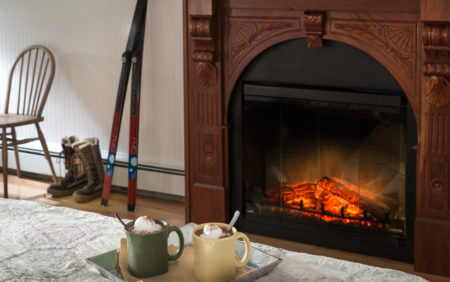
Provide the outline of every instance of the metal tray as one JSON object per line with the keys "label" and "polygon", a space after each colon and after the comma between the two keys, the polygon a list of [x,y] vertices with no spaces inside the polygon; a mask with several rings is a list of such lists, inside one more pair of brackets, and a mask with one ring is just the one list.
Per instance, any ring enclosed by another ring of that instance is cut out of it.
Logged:
{"label": "metal tray", "polygon": [[[267,274],[275,268],[282,260],[279,258],[268,254],[253,247],[251,249],[251,256],[249,261],[245,267],[249,270],[254,270],[251,272],[233,281],[243,282],[252,281]],[[87,258],[88,262],[95,266],[102,275],[111,281],[116,282],[124,282],[115,269],[117,254],[116,249],[93,257]],[[236,244],[236,251],[240,258],[243,256],[245,250],[244,243],[237,241]]]}
{"label": "metal tray", "polygon": [[[237,279],[233,281],[243,282],[252,281],[267,274],[273,270],[282,260],[282,259],[271,255],[264,252],[256,248],[252,247],[251,250],[250,260],[245,267],[250,270],[255,270],[248,274]],[[236,251],[239,257],[242,257],[245,251],[245,244],[240,241],[236,241]]]}

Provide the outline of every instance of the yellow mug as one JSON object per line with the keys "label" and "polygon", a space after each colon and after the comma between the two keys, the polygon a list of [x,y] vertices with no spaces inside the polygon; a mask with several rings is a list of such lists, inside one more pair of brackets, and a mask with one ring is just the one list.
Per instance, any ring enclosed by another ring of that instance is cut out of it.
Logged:
{"label": "yellow mug", "polygon": [[[228,281],[234,279],[236,274],[236,268],[245,266],[248,262],[250,258],[250,252],[251,248],[250,241],[244,233],[237,232],[236,228],[232,228],[233,235],[229,237],[218,239],[203,238],[197,235],[198,230],[202,230],[207,223],[196,226],[193,228],[192,232],[194,252],[194,275],[197,280],[202,281]],[[245,244],[245,252],[243,258],[239,260],[237,259],[236,250],[236,240],[240,238],[243,239]],[[227,228],[227,224],[221,223],[212,223],[223,228]]]}

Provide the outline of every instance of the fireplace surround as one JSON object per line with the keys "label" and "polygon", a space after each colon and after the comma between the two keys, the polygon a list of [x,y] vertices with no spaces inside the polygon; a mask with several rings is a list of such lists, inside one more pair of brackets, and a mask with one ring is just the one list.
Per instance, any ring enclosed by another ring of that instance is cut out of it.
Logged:
{"label": "fireplace surround", "polygon": [[230,217],[232,181],[230,177],[230,138],[229,109],[233,91],[245,68],[260,54],[275,44],[305,37],[309,48],[321,48],[326,40],[344,43],[357,48],[374,58],[391,74],[407,97],[417,124],[416,167],[415,171],[416,189],[413,258],[415,269],[419,271],[450,276],[450,190],[449,186],[450,168],[450,134],[448,118],[450,111],[450,97],[448,81],[450,74],[450,3],[445,0],[344,1],[330,0],[313,1],[301,0],[227,0],[223,1],[207,0],[185,0],[185,122],[186,220],[195,222],[216,221],[226,221]]}

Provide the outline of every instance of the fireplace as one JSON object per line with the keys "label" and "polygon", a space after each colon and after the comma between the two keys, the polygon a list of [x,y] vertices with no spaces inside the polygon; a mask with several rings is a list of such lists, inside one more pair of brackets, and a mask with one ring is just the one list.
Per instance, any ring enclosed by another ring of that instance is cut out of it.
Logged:
{"label": "fireplace", "polygon": [[[263,234],[265,228],[257,227],[263,217],[266,226],[285,228],[293,232],[280,232],[289,239],[297,241],[298,234],[304,233],[303,242],[323,245],[331,233],[338,240],[328,247],[347,245],[345,249],[415,262],[415,270],[450,276],[450,134],[448,118],[450,111],[450,96],[448,80],[450,76],[450,8],[447,0],[386,0],[374,1],[244,0],[185,0],[185,119],[186,221],[228,221],[231,209],[239,209],[245,213],[239,227]],[[262,63],[264,54],[290,44],[298,44],[297,54],[308,53],[301,63],[310,60],[309,64],[297,64],[295,56],[288,55],[289,65],[299,66],[296,70],[273,67],[261,72],[254,67]],[[341,56],[333,57],[336,50],[342,51]],[[318,79],[309,74],[321,74]]]}
{"label": "fireplace", "polygon": [[[323,47],[316,49],[308,48],[307,39],[295,39],[278,44],[263,52],[249,64],[236,85],[229,107],[231,207],[241,211],[242,216],[238,226],[243,231],[403,260],[412,261],[412,252],[415,182],[415,152],[411,149],[417,144],[415,122],[406,97],[400,87],[386,69],[368,55],[349,45],[333,41],[323,41]],[[313,68],[326,63],[327,68]]]}

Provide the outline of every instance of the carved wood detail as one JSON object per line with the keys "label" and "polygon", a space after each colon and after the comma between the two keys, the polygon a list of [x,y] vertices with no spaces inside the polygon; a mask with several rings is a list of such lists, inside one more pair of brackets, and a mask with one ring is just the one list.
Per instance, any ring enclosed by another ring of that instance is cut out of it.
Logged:
{"label": "carved wood detail", "polygon": [[427,113],[427,117],[429,118],[428,125],[428,142],[427,147],[431,150],[426,151],[433,153],[448,153],[448,148],[449,146],[448,141],[449,130],[448,125],[449,127],[448,121],[447,114],[443,113]]}
{"label": "carved wood detail", "polygon": [[308,38],[308,47],[313,48],[322,48],[322,37],[324,32],[325,20],[325,12],[311,11],[304,11],[304,20],[305,32]]}
{"label": "carved wood detail", "polygon": [[204,86],[209,87],[215,85],[217,82],[217,69],[214,63],[216,59],[216,44],[214,36],[215,36],[215,19],[212,15],[210,16],[204,15],[196,16],[192,15],[190,19],[189,29],[194,45],[194,49],[191,56],[194,62],[195,62],[196,72],[199,82]]}
{"label": "carved wood detail", "polygon": [[332,19],[331,33],[338,33],[345,36],[352,37],[357,40],[365,43],[372,48],[376,48],[387,53],[401,68],[408,78],[413,80],[415,73],[416,49],[416,24],[412,23],[395,23],[386,21],[374,20],[368,20],[364,21],[358,20],[348,20]]}
{"label": "carved wood detail", "polygon": [[434,158],[431,156],[447,155],[450,151],[450,126],[447,113],[439,112],[440,113],[430,112],[425,113],[424,125],[426,129],[425,139],[426,143],[422,145],[423,152],[432,157],[428,159],[436,160],[440,160],[443,158]]}
{"label": "carved wood detail", "polygon": [[200,171],[201,175],[214,177],[217,173],[216,174],[217,169],[216,165],[217,161],[217,136],[210,134],[201,134],[200,137],[200,151],[199,149],[200,154],[199,161],[200,159]]}
{"label": "carved wood detail", "polygon": [[211,63],[203,62],[197,62],[196,65],[196,72],[200,83],[204,86],[209,87],[214,86],[217,82],[217,78],[218,74],[217,73],[217,69],[215,65]]}
{"label": "carved wood detail", "polygon": [[[262,18],[256,19],[228,18],[229,27],[228,31],[229,41],[229,49],[230,53],[229,60],[230,69],[233,70],[240,61],[256,46],[272,37],[277,36],[281,34],[300,30],[300,20],[295,18],[291,19]],[[228,73],[231,75],[232,71]]]}
{"label": "carved wood detail", "polygon": [[428,208],[441,211],[448,209],[449,197],[448,169],[449,161],[441,158],[448,154],[449,146],[449,134],[448,111],[442,109],[450,104],[450,88],[448,79],[450,76],[450,24],[425,22],[423,28],[424,59],[423,64],[424,81],[425,85],[424,90],[425,101],[438,108],[427,108],[425,115],[428,134],[427,133],[428,144],[424,147],[425,152],[431,152],[428,156],[429,161],[426,169],[428,173],[425,179],[427,187],[426,193],[428,198]]}
{"label": "carved wood detail", "polygon": [[428,102],[432,105],[439,107],[443,107],[450,104],[450,88],[448,80],[450,76],[450,24],[434,23],[424,23],[423,32],[423,40],[425,56],[423,73],[427,76],[429,76],[426,83],[425,94]]}
{"label": "carved wood detail", "polygon": [[425,96],[429,103],[435,106],[439,107],[443,107],[450,104],[450,86],[448,81],[445,77],[437,76],[432,76],[427,79],[425,90]]}
{"label": "carved wood detail", "polygon": [[429,190],[429,202],[428,204],[429,208],[440,210],[447,210],[446,204],[447,202],[446,183],[445,162],[431,162],[430,168],[431,172],[430,171]]}
{"label": "carved wood detail", "polygon": [[441,110],[430,112],[425,112],[426,140],[426,144],[424,144],[423,149],[425,154],[424,167],[425,168],[424,173],[425,188],[424,193],[426,201],[425,202],[426,208],[436,210],[447,211],[450,205],[449,190],[449,163],[445,156],[447,156],[450,151],[450,145],[449,141],[450,135],[450,130],[448,120],[448,114]]}
{"label": "carved wood detail", "polygon": [[220,125],[220,121],[219,112],[215,110],[219,101],[219,96],[214,93],[206,93],[200,92],[192,96],[193,101],[194,105],[194,115],[196,124],[202,126],[216,126]]}

